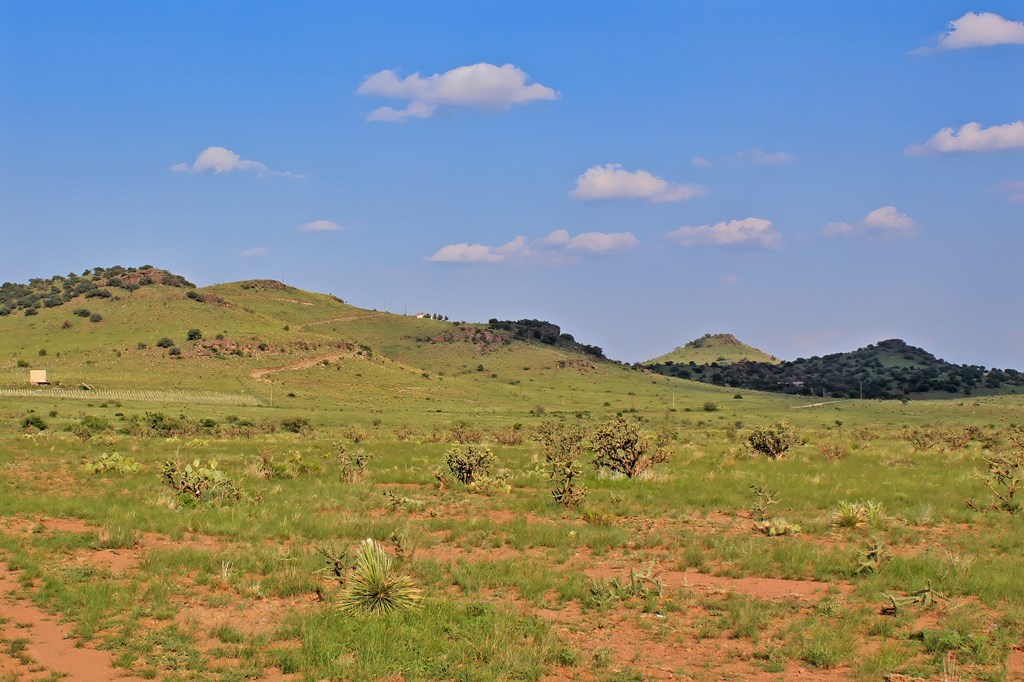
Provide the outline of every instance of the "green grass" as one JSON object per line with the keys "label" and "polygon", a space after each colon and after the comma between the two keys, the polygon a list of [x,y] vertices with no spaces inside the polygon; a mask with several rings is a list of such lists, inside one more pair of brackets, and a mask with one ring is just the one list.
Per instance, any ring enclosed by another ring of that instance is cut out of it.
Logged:
{"label": "green grass", "polygon": [[[1022,397],[909,402],[845,401],[805,410],[801,398],[725,390],[593,361],[558,348],[523,341],[480,347],[453,324],[361,310],[320,294],[230,284],[204,289],[229,304],[196,303],[181,290],[151,287],[93,303],[103,323],[71,319],[76,333],[60,328],[70,309],[42,309],[37,316],[0,318],[0,357],[10,364],[0,382],[21,393],[19,358],[45,365],[76,399],[41,393],[0,396],[0,557],[39,607],[68,619],[79,639],[110,650],[116,664],[144,678],[209,680],[249,679],[271,670],[300,673],[300,679],[538,679],[558,668],[561,676],[621,680],[646,675],[645,645],[685,646],[706,640],[751,669],[780,673],[810,666],[863,680],[880,680],[892,672],[936,677],[951,651],[971,676],[998,678],[1009,646],[1024,633],[1024,525],[1011,514],[981,511],[991,500],[977,473],[985,471],[983,441],[1021,420]],[[494,433],[518,425],[525,434],[549,418],[593,427],[619,413],[666,437],[671,458],[636,481],[600,474],[584,461],[587,498],[579,510],[560,509],[551,499],[543,455],[534,440],[502,446]],[[320,548],[340,553],[371,537],[396,554],[398,536],[407,555],[397,563],[423,590],[422,608],[402,613],[341,615],[335,605],[344,586],[328,574]],[[434,484],[452,427],[480,433],[512,489],[489,496]],[[160,479],[161,464],[214,460],[244,493],[237,503],[182,505]],[[683,585],[686,569],[722,577],[818,580],[835,586],[811,599],[768,598],[733,590],[711,595]],[[750,455],[743,442],[750,429],[785,418],[800,430],[799,443],[778,462]],[[796,536],[766,537],[752,528],[752,484],[778,491],[771,515],[802,527]],[[600,588],[650,566],[677,581],[672,589],[602,598]],[[979,435],[962,450],[914,448],[907,429],[977,428]],[[912,604],[893,616],[880,615],[885,594],[903,595],[929,585],[946,597],[931,616]],[[245,348],[240,355],[199,356],[183,336],[192,327]],[[337,441],[372,454],[364,481],[345,483],[339,468]],[[80,464],[114,450],[140,463],[139,472],[89,475]],[[858,551],[875,538],[895,550],[876,574],[856,574]],[[864,525],[831,523],[834,509],[853,500],[882,505]],[[312,467],[293,476],[267,478],[258,460],[293,461],[295,452]],[[331,360],[253,380],[250,371],[327,357]],[[157,413],[179,424],[160,438],[138,428]],[[628,624],[636,651],[602,630],[605,621]],[[184,351],[179,361],[152,345],[161,335],[173,338]],[[825,441],[843,442],[846,456],[830,462],[817,449]],[[238,406],[198,399],[211,394],[251,397]],[[49,429],[25,432],[20,424],[28,416],[43,417]],[[311,428],[286,433],[282,425],[293,418],[308,419]],[[676,667],[699,675],[707,661]]]}

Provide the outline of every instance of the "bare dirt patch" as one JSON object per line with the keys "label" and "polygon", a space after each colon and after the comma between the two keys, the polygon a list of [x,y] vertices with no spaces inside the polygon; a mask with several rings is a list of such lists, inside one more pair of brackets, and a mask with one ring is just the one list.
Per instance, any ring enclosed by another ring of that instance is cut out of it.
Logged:
{"label": "bare dirt patch", "polygon": [[28,640],[23,652],[25,659],[32,662],[27,664],[9,657],[3,666],[12,668],[16,679],[37,679],[54,673],[65,674],[64,680],[87,682],[101,680],[122,680],[128,682],[142,682],[140,679],[114,667],[109,653],[85,646],[69,638],[71,629],[29,602],[16,596],[20,587],[13,572],[0,564],[0,610],[8,621],[0,627],[0,633],[5,641],[23,639]]}

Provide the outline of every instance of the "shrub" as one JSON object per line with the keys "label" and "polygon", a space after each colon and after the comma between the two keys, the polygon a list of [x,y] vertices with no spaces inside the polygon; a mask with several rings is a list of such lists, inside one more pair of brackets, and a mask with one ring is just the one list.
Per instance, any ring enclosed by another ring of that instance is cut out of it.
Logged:
{"label": "shrub", "polygon": [[767,456],[773,459],[780,459],[792,446],[796,442],[797,436],[796,429],[788,424],[784,419],[771,425],[754,428],[748,437],[748,444],[754,452]]}
{"label": "shrub", "polygon": [[35,429],[42,432],[48,428],[47,422],[38,415],[30,415],[21,420],[21,427],[26,430]]}
{"label": "shrub", "polygon": [[200,329],[194,328],[187,331],[187,341],[197,341],[202,339],[203,335]]}
{"label": "shrub", "polygon": [[995,507],[1013,513],[1021,511],[1022,505],[1017,495],[1024,481],[1024,451],[1019,450],[1014,452],[1003,452],[990,455],[984,458],[988,465],[988,470],[983,479],[990,491],[997,501]]}
{"label": "shrub", "polygon": [[256,473],[264,478],[271,479],[291,479],[310,472],[319,470],[319,466],[315,463],[307,462],[299,451],[293,450],[283,456],[278,456],[268,451],[261,451],[255,463]]}
{"label": "shrub", "polygon": [[88,309],[82,308],[78,308],[73,310],[72,314],[81,317],[85,318],[90,317],[91,313]]}
{"label": "shrub", "polygon": [[116,452],[109,453],[102,453],[93,459],[82,464],[82,470],[87,473],[92,474],[102,473],[110,471],[121,474],[134,473],[140,471],[140,466],[137,461],[130,457],[125,457]]}
{"label": "shrub", "polygon": [[636,424],[621,417],[617,417],[598,426],[590,440],[590,444],[595,453],[593,462],[596,467],[605,469],[622,474],[629,478],[634,478],[656,464],[668,461],[669,451],[654,446],[652,437]]}
{"label": "shrub", "polygon": [[361,544],[355,558],[355,567],[350,573],[337,603],[337,608],[343,613],[350,615],[364,612],[376,615],[397,611],[404,611],[417,607],[423,597],[413,578],[398,571],[393,560],[378,542],[372,539],[366,539]]}
{"label": "shrub", "polygon": [[301,417],[293,417],[281,420],[281,426],[282,430],[292,433],[298,433],[305,434],[313,431],[313,427],[311,423],[308,419]]}
{"label": "shrub", "polygon": [[522,444],[526,440],[526,435],[520,424],[516,424],[515,426],[493,431],[492,436],[497,443],[508,446],[513,446]]}
{"label": "shrub", "polygon": [[482,442],[484,435],[484,431],[472,427],[470,423],[465,421],[457,421],[452,424],[449,430],[449,442],[464,444],[477,443]]}
{"label": "shrub", "polygon": [[490,473],[495,461],[494,455],[488,447],[470,444],[458,444],[453,446],[446,451],[446,464],[456,479],[467,485],[482,477],[486,477]]}
{"label": "shrub", "polygon": [[177,346],[173,346],[167,350],[170,357],[181,357],[181,350]]}
{"label": "shrub", "polygon": [[342,436],[354,443],[359,443],[369,438],[370,434],[361,424],[350,424],[342,430]]}
{"label": "shrub", "polygon": [[713,412],[718,411],[719,408],[717,404],[712,401],[708,401],[703,404],[703,410],[706,412]]}
{"label": "shrub", "polygon": [[182,468],[172,461],[165,461],[162,468],[161,478],[165,484],[173,490],[183,504],[194,504],[204,502],[230,503],[241,499],[241,492],[237,485],[222,471],[218,469],[216,460],[210,460],[208,465],[203,466],[200,460],[196,460]]}
{"label": "shrub", "polygon": [[351,483],[362,481],[365,477],[368,462],[372,459],[372,455],[361,448],[351,452],[347,450],[346,446],[340,442],[334,444],[338,451],[338,458],[340,467],[341,477],[344,482]]}
{"label": "shrub", "polygon": [[103,319],[102,315],[98,313],[94,313],[89,316],[89,321],[93,323],[98,323],[102,321]]}
{"label": "shrub", "polygon": [[547,422],[538,428],[538,439],[544,451],[548,467],[548,476],[552,485],[551,493],[556,503],[566,507],[578,506],[587,494],[587,489],[580,481],[583,475],[580,462],[586,443],[586,435],[582,428],[575,425],[565,426],[555,422]]}
{"label": "shrub", "polygon": [[162,337],[156,342],[155,346],[162,348],[170,348],[175,345],[174,341],[168,337]]}
{"label": "shrub", "polygon": [[847,455],[847,450],[844,444],[832,440],[828,440],[818,445],[819,452],[829,461],[834,462],[839,460]]}

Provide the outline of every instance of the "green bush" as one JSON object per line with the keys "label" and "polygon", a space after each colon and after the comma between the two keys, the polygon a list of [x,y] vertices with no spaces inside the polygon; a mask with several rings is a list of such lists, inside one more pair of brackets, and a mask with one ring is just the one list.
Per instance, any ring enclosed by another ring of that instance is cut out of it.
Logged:
{"label": "green bush", "polygon": [[202,339],[203,335],[200,329],[194,328],[187,331],[187,341],[197,341]]}
{"label": "green bush", "polygon": [[162,337],[156,342],[155,346],[162,348],[170,348],[175,345],[174,341],[168,337]]}
{"label": "green bush", "polygon": [[796,443],[797,437],[796,429],[783,420],[767,426],[758,427],[752,430],[747,439],[749,445],[754,452],[767,456],[774,460],[780,458]]}
{"label": "green bush", "polygon": [[450,470],[457,480],[468,485],[480,478],[488,476],[496,460],[490,449],[484,446],[469,444],[458,444],[453,446],[446,451],[446,463]]}
{"label": "green bush", "polygon": [[599,425],[589,441],[595,453],[593,462],[596,467],[623,474],[628,478],[634,478],[656,464],[667,461],[669,454],[667,450],[657,447],[652,437],[634,422],[629,421],[622,417],[618,417]]}
{"label": "green bush", "polygon": [[37,415],[30,415],[21,420],[21,428],[26,430],[31,429],[35,429],[39,431],[43,431],[47,429],[48,425],[46,421]]}
{"label": "green bush", "polygon": [[282,430],[292,433],[308,433],[312,431],[313,427],[309,419],[301,417],[293,417],[281,420],[281,426]]}

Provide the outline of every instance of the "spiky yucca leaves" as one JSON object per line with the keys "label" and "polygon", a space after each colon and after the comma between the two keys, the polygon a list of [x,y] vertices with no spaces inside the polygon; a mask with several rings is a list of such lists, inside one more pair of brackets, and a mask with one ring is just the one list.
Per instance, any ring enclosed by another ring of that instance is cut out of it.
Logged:
{"label": "spiky yucca leaves", "polygon": [[355,614],[360,613],[383,614],[395,611],[402,611],[418,607],[422,598],[422,593],[411,576],[400,573],[396,568],[394,561],[377,541],[370,539],[365,539],[357,550],[355,567],[350,574],[337,603],[338,610],[346,614]]}

